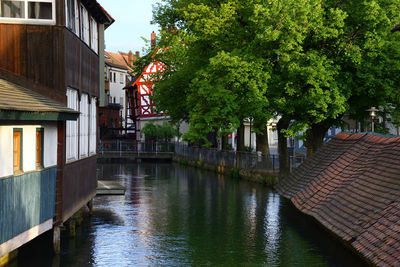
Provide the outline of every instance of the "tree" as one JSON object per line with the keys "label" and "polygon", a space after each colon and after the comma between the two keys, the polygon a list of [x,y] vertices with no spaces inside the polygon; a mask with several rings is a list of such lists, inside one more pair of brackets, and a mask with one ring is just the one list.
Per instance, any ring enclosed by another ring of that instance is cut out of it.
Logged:
{"label": "tree", "polygon": [[[398,73],[400,67],[399,52],[399,36],[390,33],[391,25],[399,19],[400,0],[330,0],[326,1],[310,0],[251,0],[247,1],[231,0],[165,0],[163,5],[159,5],[154,12],[154,21],[166,29],[177,29],[172,35],[170,31],[163,31],[160,47],[167,48],[156,56],[167,65],[167,71],[155,86],[155,99],[161,108],[170,114],[173,119],[182,119],[190,121],[190,131],[185,137],[191,141],[203,140],[206,133],[216,129],[222,135],[237,128],[244,119],[251,117],[260,122],[256,124],[260,129],[272,116],[280,118],[279,128],[280,152],[285,154],[284,139],[306,129],[310,152],[315,151],[322,145],[323,136],[330,125],[338,123],[344,114],[363,117],[369,115],[362,109],[397,98],[395,87],[399,79],[389,73]],[[287,160],[287,156],[283,154],[281,168]]]}

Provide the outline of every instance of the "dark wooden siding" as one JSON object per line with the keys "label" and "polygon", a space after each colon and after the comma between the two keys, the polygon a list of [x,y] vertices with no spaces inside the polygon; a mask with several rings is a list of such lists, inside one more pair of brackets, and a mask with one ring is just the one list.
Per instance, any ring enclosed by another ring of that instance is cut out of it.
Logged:
{"label": "dark wooden siding", "polygon": [[56,0],[56,24],[61,26],[65,26],[66,25],[65,20],[65,0]]}
{"label": "dark wooden siding", "polygon": [[73,33],[66,28],[61,26],[55,26],[0,24],[0,77],[9,80],[22,86],[36,91],[62,103],[66,103],[66,87],[69,86],[96,97],[99,95],[99,60],[98,55],[94,52],[82,41]]}
{"label": "dark wooden siding", "polygon": [[65,30],[65,43],[66,51],[65,49],[66,67],[66,85],[80,90],[80,94],[84,92],[89,94],[92,96],[99,96],[99,60],[98,55],[89,48],[84,42],[77,38],[75,34],[66,29]]}
{"label": "dark wooden siding", "polygon": [[0,24],[0,69],[2,73],[1,77],[28,88],[39,92],[59,102],[66,103],[64,76],[64,38],[63,33],[64,27],[27,25],[4,24]]}
{"label": "dark wooden siding", "polygon": [[62,193],[63,191],[62,200],[62,220],[65,221],[70,217],[84,205],[95,196],[96,192],[97,183],[96,170],[96,156],[87,158],[65,165]]}
{"label": "dark wooden siding", "polygon": [[46,221],[54,217],[55,213],[56,177],[56,168],[50,168],[39,172],[28,173],[23,175],[2,179],[0,179],[0,244],[5,242],[29,229]]}

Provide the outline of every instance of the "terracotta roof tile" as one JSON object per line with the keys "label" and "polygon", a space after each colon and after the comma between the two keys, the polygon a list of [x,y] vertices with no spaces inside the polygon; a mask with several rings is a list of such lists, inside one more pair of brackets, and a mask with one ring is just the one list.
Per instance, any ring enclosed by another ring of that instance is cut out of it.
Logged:
{"label": "terracotta roof tile", "polygon": [[132,71],[132,68],[131,68],[133,64],[136,59],[136,55],[135,55],[131,52],[130,51],[131,56],[131,59],[129,59],[129,53],[124,53],[122,52],[116,53],[105,51],[104,52],[106,65],[107,64],[111,66],[127,70]]}
{"label": "terracotta roof tile", "polygon": [[276,188],[284,196],[291,199],[295,206],[303,212],[312,216],[345,241],[349,242],[360,254],[373,263],[380,266],[400,266],[400,138],[384,137],[376,135],[366,134],[349,135],[339,134],[309,159],[304,162],[295,172],[281,182]]}

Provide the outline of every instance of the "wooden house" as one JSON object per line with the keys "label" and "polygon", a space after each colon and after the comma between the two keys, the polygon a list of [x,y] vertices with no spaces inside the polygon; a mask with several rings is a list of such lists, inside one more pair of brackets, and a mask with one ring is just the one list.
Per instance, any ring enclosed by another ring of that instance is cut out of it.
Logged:
{"label": "wooden house", "polygon": [[0,219],[0,258],[42,233],[51,229],[58,231],[60,226],[95,196],[97,183],[96,170],[97,106],[100,81],[104,82],[104,74],[99,67],[103,57],[101,49],[104,36],[104,29],[114,22],[112,18],[95,0],[13,0],[0,2]]}

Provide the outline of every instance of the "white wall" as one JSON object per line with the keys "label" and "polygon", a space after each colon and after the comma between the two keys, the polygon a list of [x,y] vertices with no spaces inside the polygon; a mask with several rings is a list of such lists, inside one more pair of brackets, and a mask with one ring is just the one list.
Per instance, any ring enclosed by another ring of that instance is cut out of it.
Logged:
{"label": "white wall", "polygon": [[56,125],[47,125],[49,126],[44,126],[44,166],[45,168],[57,165],[57,137],[58,133]]}
{"label": "white wall", "polygon": [[13,150],[12,152],[13,146],[13,132],[12,127],[0,126],[0,177],[9,176],[13,174]]}
{"label": "white wall", "polygon": [[[110,96],[112,97],[112,101],[109,103],[114,103],[114,97],[115,99],[115,103],[120,104],[121,104],[122,108],[122,115],[124,119],[124,127],[126,119],[125,115],[126,109],[125,90],[122,89],[126,86],[125,80],[126,81],[127,70],[124,70],[116,68],[111,68],[107,67],[109,68],[107,72],[109,73],[111,71],[113,76],[112,81],[112,83],[110,80]],[[124,75],[123,76],[123,80],[121,84],[120,80],[120,74]],[[114,74],[115,72],[116,79],[114,82]],[[122,97],[122,101],[121,103],[121,99]]]}
{"label": "white wall", "polygon": [[36,170],[36,128],[44,128],[43,163],[45,168],[57,165],[57,128],[56,124],[51,124],[43,125],[37,124],[39,125],[28,125],[0,126],[0,177],[10,176],[13,175],[13,129],[16,128],[22,129],[23,155],[22,154],[23,159],[22,168],[24,172],[27,172]]}

